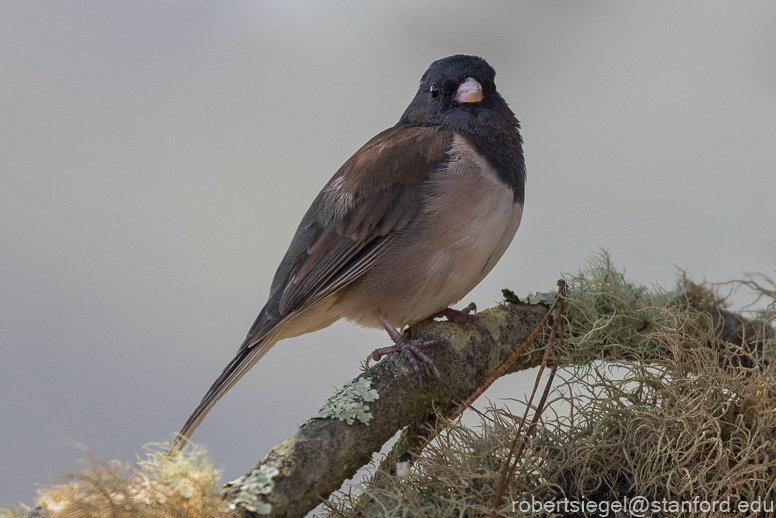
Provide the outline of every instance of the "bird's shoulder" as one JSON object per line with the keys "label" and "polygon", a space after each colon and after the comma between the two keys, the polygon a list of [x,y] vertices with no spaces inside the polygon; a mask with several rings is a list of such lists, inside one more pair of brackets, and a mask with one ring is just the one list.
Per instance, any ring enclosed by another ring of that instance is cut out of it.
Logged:
{"label": "bird's shoulder", "polygon": [[341,236],[361,241],[373,232],[377,235],[384,235],[393,230],[412,212],[410,205],[420,197],[418,187],[440,161],[444,160],[453,143],[453,133],[436,126],[426,127],[392,127],[380,133],[365,144],[350,158],[345,162],[321,190],[304,217],[294,238],[301,247],[317,232],[330,227]]}
{"label": "bird's shoulder", "polygon": [[438,126],[418,127],[396,127],[381,132],[365,144],[341,166],[320,192],[304,216],[274,277],[267,304],[249,333],[249,338],[269,322],[305,305],[313,294],[317,297],[328,292],[327,286],[334,286],[350,280],[343,277],[343,271],[351,276],[355,270],[344,267],[367,255],[370,261],[390,234],[400,230],[409,223],[422,206],[421,185],[431,172],[446,160],[454,139],[453,133]]}
{"label": "bird's shoulder", "polygon": [[336,206],[334,218],[344,218],[350,210],[361,201],[382,191],[409,187],[420,183],[425,179],[434,163],[442,159],[453,143],[453,133],[438,126],[426,127],[392,127],[380,133],[365,144],[349,159],[340,168],[324,187],[316,201],[319,205]]}

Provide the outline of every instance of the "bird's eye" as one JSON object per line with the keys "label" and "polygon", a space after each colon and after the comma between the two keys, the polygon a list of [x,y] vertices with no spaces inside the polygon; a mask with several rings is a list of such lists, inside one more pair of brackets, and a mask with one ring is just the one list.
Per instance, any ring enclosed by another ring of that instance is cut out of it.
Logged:
{"label": "bird's eye", "polygon": [[431,84],[429,88],[429,91],[432,98],[436,98],[439,96],[440,90],[437,84]]}

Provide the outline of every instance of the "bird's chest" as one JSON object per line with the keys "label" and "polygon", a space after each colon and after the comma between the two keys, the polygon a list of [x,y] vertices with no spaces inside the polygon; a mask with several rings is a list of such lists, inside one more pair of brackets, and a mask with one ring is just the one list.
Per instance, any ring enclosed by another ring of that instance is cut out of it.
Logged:
{"label": "bird's chest", "polygon": [[422,212],[415,221],[416,225],[408,230],[408,240],[414,241],[412,247],[420,257],[424,258],[424,272],[428,281],[444,292],[461,297],[479,282],[501,256],[516,232],[522,213],[522,206],[515,203],[512,189],[499,179],[494,170],[482,159],[473,153],[462,158],[451,160],[449,167],[434,174],[427,184],[428,193]]}
{"label": "bird's chest", "polygon": [[390,249],[378,259],[361,284],[367,293],[380,293],[380,301],[375,301],[383,313],[397,326],[416,322],[460,300],[480,282],[502,256],[517,231],[522,213],[522,206],[515,203],[512,189],[499,179],[495,172],[484,159],[469,149],[460,150],[463,145],[452,149],[447,165],[431,173],[422,188],[423,206],[412,222],[396,236]]}

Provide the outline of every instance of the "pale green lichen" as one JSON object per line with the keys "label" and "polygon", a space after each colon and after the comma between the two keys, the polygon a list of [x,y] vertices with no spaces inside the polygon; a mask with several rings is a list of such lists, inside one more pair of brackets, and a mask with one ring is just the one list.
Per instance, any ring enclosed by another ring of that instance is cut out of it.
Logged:
{"label": "pale green lichen", "polygon": [[226,484],[225,488],[236,486],[240,488],[240,492],[233,498],[229,505],[230,509],[235,510],[238,505],[243,508],[254,513],[262,515],[270,514],[272,510],[272,506],[268,503],[261,501],[257,496],[270,494],[274,487],[274,483],[272,479],[279,474],[279,469],[272,467],[268,467],[263,465],[258,469],[254,469],[248,474]]}
{"label": "pale green lichen", "polygon": [[374,417],[369,410],[369,406],[363,403],[374,401],[379,398],[378,392],[371,387],[371,380],[367,378],[360,378],[354,382],[349,382],[331,396],[323,408],[312,418],[334,418],[346,422],[351,426],[357,419],[366,425]]}
{"label": "pale green lichen", "polygon": [[544,293],[538,292],[527,295],[525,302],[532,305],[541,303],[547,306],[551,306],[555,300],[557,293],[551,292]]}

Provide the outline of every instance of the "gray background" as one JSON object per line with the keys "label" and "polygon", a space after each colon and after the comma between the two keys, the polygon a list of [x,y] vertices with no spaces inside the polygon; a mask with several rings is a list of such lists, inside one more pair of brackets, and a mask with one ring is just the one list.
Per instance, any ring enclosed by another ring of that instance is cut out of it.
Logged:
{"label": "gray background", "polygon": [[[521,293],[552,288],[561,271],[576,270],[600,245],[638,282],[673,286],[677,267],[688,268],[696,280],[725,281],[748,271],[773,272],[776,264],[773,199],[776,192],[776,4],[772,2],[453,2],[182,2],[40,2],[4,0],[0,6],[0,503],[32,501],[35,482],[50,483],[49,471],[70,469],[82,453],[62,443],[65,438],[89,445],[96,457],[131,460],[144,443],[167,438],[181,425],[234,352],[265,300],[272,275],[307,205],[334,171],[371,136],[394,124],[414,94],[420,76],[432,60],[458,52],[483,55],[498,70],[497,85],[522,122],[529,176],[524,222],[513,244],[492,274],[467,298],[485,309],[498,301],[503,286]],[[208,446],[227,480],[239,476],[319,408],[334,388],[358,374],[360,361],[375,347],[389,343],[384,334],[340,323],[327,330],[279,344],[216,407],[193,438]],[[487,393],[491,399],[521,396],[525,376],[503,381]]]}

